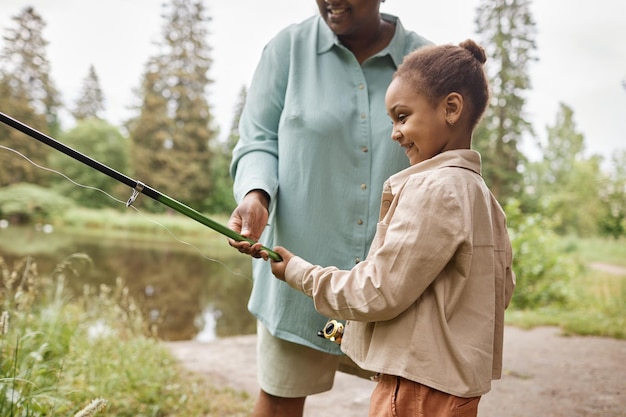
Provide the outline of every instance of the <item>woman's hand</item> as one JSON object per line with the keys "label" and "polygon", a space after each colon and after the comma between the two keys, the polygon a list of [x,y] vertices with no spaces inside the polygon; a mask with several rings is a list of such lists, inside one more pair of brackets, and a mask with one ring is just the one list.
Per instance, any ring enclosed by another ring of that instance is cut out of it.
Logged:
{"label": "woman's hand", "polygon": [[[243,236],[257,242],[267,224],[269,214],[268,212],[269,200],[267,194],[260,190],[254,190],[245,195],[242,201],[235,209],[231,215],[228,224],[229,228]],[[246,241],[239,241],[229,238],[228,241],[229,245],[235,248],[240,252],[257,258],[261,257],[261,244],[251,244]]]}

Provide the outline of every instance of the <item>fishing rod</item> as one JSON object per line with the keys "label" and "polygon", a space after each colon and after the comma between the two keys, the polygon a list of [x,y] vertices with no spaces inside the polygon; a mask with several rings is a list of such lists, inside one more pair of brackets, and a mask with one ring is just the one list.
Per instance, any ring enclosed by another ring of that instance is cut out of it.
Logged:
{"label": "fishing rod", "polygon": [[[132,194],[125,205],[129,207],[135,200],[139,194],[143,194],[208,227],[227,237],[239,242],[246,241],[253,245],[256,242],[237,233],[231,229],[205,216],[194,209],[146,185],[140,181],[135,180],[56,140],[5,114],[0,111],[0,121],[32,138],[37,140],[106,175],[132,188]],[[268,253],[269,258],[275,261],[282,261],[280,255],[266,247],[262,246],[262,249]]]}

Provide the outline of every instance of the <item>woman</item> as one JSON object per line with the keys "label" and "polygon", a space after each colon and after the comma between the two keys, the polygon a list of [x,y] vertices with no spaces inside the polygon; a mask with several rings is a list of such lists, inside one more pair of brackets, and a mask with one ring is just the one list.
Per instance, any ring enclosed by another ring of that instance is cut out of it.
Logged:
{"label": "woman", "polygon": [[[252,240],[260,240],[267,247],[284,246],[316,263],[349,268],[366,256],[375,230],[382,184],[387,177],[409,165],[402,151],[387,141],[391,127],[384,105],[384,95],[393,74],[405,55],[429,42],[415,33],[405,30],[397,17],[379,13],[381,0],[316,0],[320,14],[284,29],[266,45],[251,84],[239,127],[240,139],[233,153],[231,172],[235,181],[234,192],[239,204],[230,217],[229,227]],[[254,284],[248,308],[258,318],[258,374],[261,391],[252,416],[302,416],[306,396],[330,390],[342,355],[337,345],[316,335],[328,319],[316,312],[310,299],[274,278],[267,262],[255,261],[253,265]],[[230,241],[231,246],[257,257],[261,255],[247,243]]]}

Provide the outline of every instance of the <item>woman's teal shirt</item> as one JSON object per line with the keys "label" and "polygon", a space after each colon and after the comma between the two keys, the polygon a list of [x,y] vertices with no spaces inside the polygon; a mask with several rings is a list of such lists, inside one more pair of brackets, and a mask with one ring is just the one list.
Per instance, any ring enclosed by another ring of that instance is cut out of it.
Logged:
{"label": "woman's teal shirt", "polygon": [[[321,18],[316,16],[284,29],[266,45],[250,86],[239,126],[240,140],[234,150],[231,171],[235,182],[234,191],[237,202],[252,189],[264,189],[271,198],[270,221],[261,240],[268,248],[281,245],[312,263],[349,269],[366,255],[376,227],[383,182],[390,176],[408,166],[408,160],[401,147],[391,140],[391,122],[385,110],[384,95],[395,70],[407,53],[430,42],[413,32],[405,30],[397,17],[383,14],[384,19],[396,23],[395,35],[387,47],[361,64],[349,50],[343,46]],[[254,260],[253,265],[254,284],[248,308],[277,337],[332,353],[340,353],[337,345],[316,335],[328,320],[316,312],[312,300],[273,277],[268,262]]]}

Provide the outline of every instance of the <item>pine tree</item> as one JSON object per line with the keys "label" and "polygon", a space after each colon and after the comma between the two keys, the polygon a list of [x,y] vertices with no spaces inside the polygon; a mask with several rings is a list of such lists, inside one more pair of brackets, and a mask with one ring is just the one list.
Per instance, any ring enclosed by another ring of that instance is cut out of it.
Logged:
{"label": "pine tree", "polygon": [[[45,24],[41,17],[29,6],[11,19],[16,23],[16,28],[7,28],[4,37],[4,44],[0,60],[0,94],[3,112],[12,117],[44,133],[53,134],[59,126],[57,122],[58,95],[48,75],[50,70],[45,51],[47,44],[42,35]],[[3,149],[0,153],[0,187],[21,182],[35,183],[45,185],[49,175],[15,153]],[[4,124],[0,124],[0,145],[13,149],[38,164],[45,164],[51,149],[45,145]]]}
{"label": "pine tree", "polygon": [[521,169],[526,160],[518,147],[525,133],[533,134],[531,125],[524,117],[524,108],[526,101],[523,93],[531,87],[528,71],[529,64],[535,59],[532,54],[535,47],[535,24],[529,9],[530,0],[482,0],[476,19],[477,31],[484,38],[482,42],[485,47],[488,57],[486,65],[490,78],[492,93],[492,99],[484,118],[474,136],[474,147],[481,152],[484,161],[483,176],[497,198],[501,201],[519,194],[522,190],[522,180]]}
{"label": "pine tree", "polygon": [[75,119],[79,121],[91,118],[101,119],[100,114],[105,109],[104,102],[104,96],[100,86],[99,79],[93,65],[91,65],[87,76],[84,80],[79,96],[76,102],[76,106],[72,113]]}
{"label": "pine tree", "polygon": [[239,139],[239,122],[247,96],[247,90],[244,85],[240,91],[237,102],[234,109],[234,114],[229,134],[225,142],[219,143],[215,150],[211,166],[211,176],[214,180],[212,193],[207,203],[210,212],[217,213],[230,214],[236,205],[233,193],[233,182],[229,172],[229,168],[232,157],[232,152]]}
{"label": "pine tree", "polygon": [[[169,160],[169,151],[172,147],[172,140],[170,135],[171,121],[167,114],[167,99],[162,93],[162,89],[159,85],[161,82],[157,64],[153,58],[147,66],[139,93],[143,97],[139,116],[128,123],[128,129],[131,133],[131,165],[136,179],[174,198],[180,197],[170,193],[172,186],[172,172],[173,168]],[[166,208],[154,201],[146,199],[141,199],[135,205],[141,205],[151,211],[162,211]]]}
{"label": "pine tree", "polygon": [[46,49],[48,42],[43,38],[43,33],[46,23],[32,7],[25,7],[23,11],[12,19],[16,24],[16,28],[7,28],[7,33],[4,37],[5,45],[2,54],[2,70],[4,74],[11,74],[8,81],[15,95],[25,94],[35,113],[45,116],[47,124],[47,133],[54,135],[58,133],[60,129],[58,111],[61,106],[60,95],[50,77],[50,64],[47,58]]}
{"label": "pine tree", "polygon": [[212,157],[210,143],[216,138],[216,132],[211,126],[213,121],[207,97],[207,89],[211,81],[207,75],[211,65],[210,48],[207,43],[207,24],[210,20],[206,15],[202,1],[186,0],[173,0],[167,7],[166,22],[163,28],[163,40],[160,53],[148,62],[142,87],[142,104],[139,117],[130,123],[134,150],[133,154],[136,176],[144,178],[157,189],[200,210],[206,209],[205,199],[210,196],[214,185],[210,176]]}

